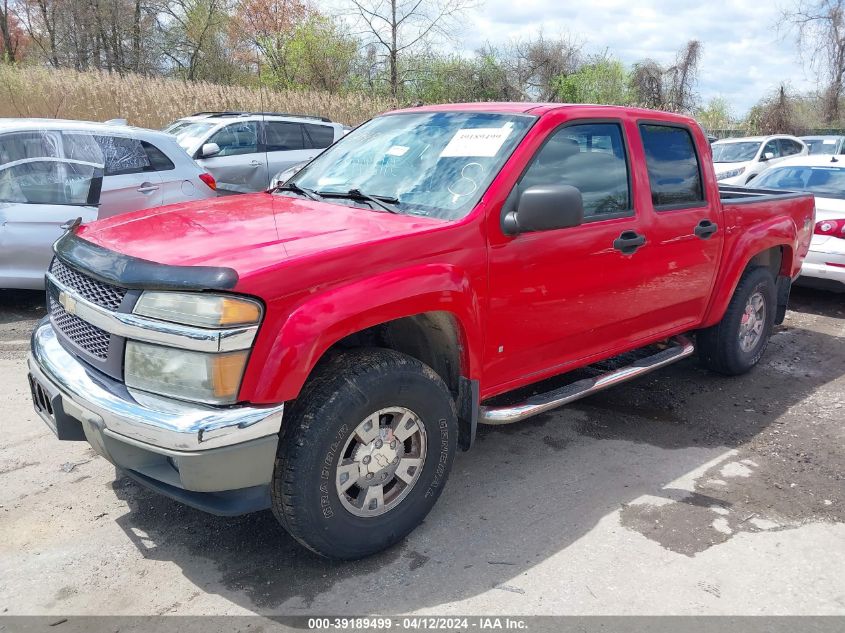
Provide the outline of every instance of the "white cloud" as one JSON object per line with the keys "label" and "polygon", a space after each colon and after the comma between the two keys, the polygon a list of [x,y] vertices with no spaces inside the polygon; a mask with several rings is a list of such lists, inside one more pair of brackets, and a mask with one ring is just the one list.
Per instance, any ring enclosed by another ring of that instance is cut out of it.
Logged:
{"label": "white cloud", "polygon": [[541,0],[486,0],[468,16],[460,45],[465,51],[472,51],[487,42],[498,44],[510,38],[534,36],[541,30],[548,35],[567,34],[582,42],[586,53],[599,53],[607,50],[629,65],[648,56],[662,63],[671,62],[679,49],[690,39],[700,39],[703,45],[698,88],[703,101],[720,94],[728,100],[736,115],[742,115],[762,96],[785,80],[796,90],[811,89],[815,84],[811,72],[803,67],[791,36],[778,32],[776,24],[781,11],[775,4],[748,0],[709,2],[697,0],[589,0],[579,3],[550,2]]}

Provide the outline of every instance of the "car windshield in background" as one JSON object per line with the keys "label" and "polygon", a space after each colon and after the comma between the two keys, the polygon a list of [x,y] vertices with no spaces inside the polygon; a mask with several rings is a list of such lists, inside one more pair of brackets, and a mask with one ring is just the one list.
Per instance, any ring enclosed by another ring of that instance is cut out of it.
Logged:
{"label": "car windshield in background", "polygon": [[788,167],[775,167],[765,172],[753,180],[750,187],[810,192],[821,197],[845,199],[845,167],[809,166],[790,166]]}
{"label": "car windshield in background", "polygon": [[[508,157],[535,120],[534,116],[463,112],[419,112],[386,115],[373,119],[353,131],[306,166],[292,181],[300,188],[328,196],[334,203],[339,199],[331,196],[355,191],[380,199],[397,201],[391,209],[398,212],[447,219],[457,219],[465,216],[479,199]],[[356,204],[362,204],[360,196],[355,196]]]}
{"label": "car windshield in background", "polygon": [[821,155],[825,155],[836,154],[836,151],[838,143],[836,138],[818,138],[814,139],[802,139],[807,146],[810,154]]}
{"label": "car windshield in background", "polygon": [[202,143],[208,133],[215,125],[214,123],[193,122],[183,121],[177,122],[162,130],[175,136],[179,144],[188,154],[193,155]]}
{"label": "car windshield in background", "polygon": [[761,144],[759,141],[749,142],[717,142],[712,145],[712,153],[714,163],[746,162],[754,159]]}

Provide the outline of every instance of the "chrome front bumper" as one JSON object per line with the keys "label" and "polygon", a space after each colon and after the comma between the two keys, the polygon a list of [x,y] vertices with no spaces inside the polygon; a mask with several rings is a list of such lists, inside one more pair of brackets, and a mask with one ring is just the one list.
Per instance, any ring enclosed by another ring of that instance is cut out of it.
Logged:
{"label": "chrome front bumper", "polygon": [[144,485],[198,508],[220,514],[237,514],[267,507],[274,463],[284,406],[241,406],[220,408],[182,402],[128,389],[121,383],[89,368],[63,348],[49,322],[42,322],[33,333],[30,356],[28,362],[36,412],[61,439],[86,440],[96,451]]}
{"label": "chrome front bumper", "polygon": [[187,451],[198,451],[236,444],[278,433],[280,429],[284,405],[261,407],[246,406],[218,407],[187,403],[128,389],[122,384],[88,368],[64,349],[60,344],[50,323],[41,323],[32,335],[31,354],[28,362],[30,372],[52,396],[60,395],[66,411],[71,416],[94,423],[108,432],[164,449]]}

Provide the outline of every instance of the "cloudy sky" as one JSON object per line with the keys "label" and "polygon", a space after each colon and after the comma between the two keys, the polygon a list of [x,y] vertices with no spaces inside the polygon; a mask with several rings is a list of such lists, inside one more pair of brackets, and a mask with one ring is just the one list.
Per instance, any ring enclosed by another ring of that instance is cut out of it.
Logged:
{"label": "cloudy sky", "polygon": [[714,96],[724,96],[732,106],[734,115],[742,115],[762,96],[785,80],[796,90],[805,90],[815,86],[811,71],[801,64],[792,35],[779,33],[776,27],[782,6],[790,0],[655,0],[583,0],[576,2],[557,0],[483,0],[482,5],[468,17],[466,30],[461,35],[461,47],[471,51],[486,42],[499,43],[509,38],[533,36],[542,28],[546,35],[568,34],[583,42],[584,53],[601,53],[606,49],[628,65],[648,56],[662,63],[671,62],[679,48],[692,38],[703,42],[703,56],[700,67],[699,93],[704,101]]}

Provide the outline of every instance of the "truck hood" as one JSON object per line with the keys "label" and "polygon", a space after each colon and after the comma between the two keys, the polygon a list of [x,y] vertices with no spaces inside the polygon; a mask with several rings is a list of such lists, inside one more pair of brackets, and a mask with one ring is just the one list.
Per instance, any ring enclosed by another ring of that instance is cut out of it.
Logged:
{"label": "truck hood", "polygon": [[220,266],[234,269],[241,278],[289,259],[305,257],[425,231],[443,225],[443,220],[395,214],[264,193],[225,196],[216,199],[184,203],[119,215],[80,227],[78,234],[82,239],[119,253],[163,264],[197,266]]}

